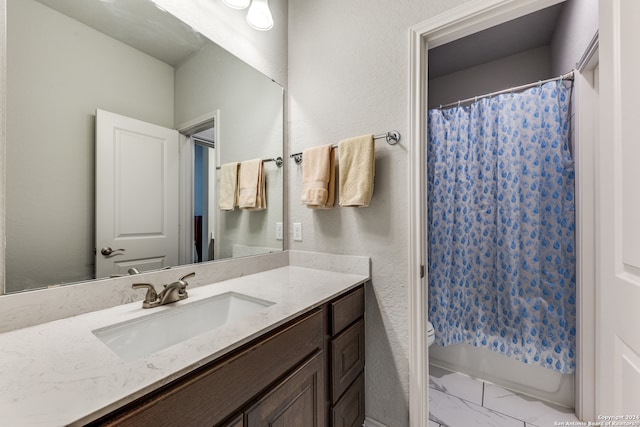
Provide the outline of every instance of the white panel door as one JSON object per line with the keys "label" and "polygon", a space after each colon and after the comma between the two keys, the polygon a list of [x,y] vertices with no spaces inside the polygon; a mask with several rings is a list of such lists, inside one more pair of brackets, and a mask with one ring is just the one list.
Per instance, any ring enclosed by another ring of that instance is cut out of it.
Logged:
{"label": "white panel door", "polygon": [[[598,246],[599,268],[598,279],[599,323],[597,373],[597,414],[601,416],[640,416],[640,134],[638,125],[640,113],[640,0],[601,0],[600,4],[600,120],[601,126],[598,162]],[[627,420],[640,426],[640,419]]]}
{"label": "white panel door", "polygon": [[96,278],[105,277],[115,274],[126,274],[129,269],[134,267],[141,271],[161,268],[178,264],[179,160],[179,140],[177,131],[105,111],[97,110],[96,118]]}

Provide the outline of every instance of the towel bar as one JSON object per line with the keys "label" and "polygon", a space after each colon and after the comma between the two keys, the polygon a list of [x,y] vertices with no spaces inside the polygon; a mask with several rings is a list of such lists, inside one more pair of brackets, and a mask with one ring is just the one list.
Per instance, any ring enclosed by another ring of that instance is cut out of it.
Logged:
{"label": "towel bar", "polygon": [[[401,136],[399,132],[394,130],[383,134],[378,134],[373,136],[373,139],[380,139],[384,138],[389,145],[394,145],[399,142]],[[300,153],[295,153],[290,155],[289,157],[294,159],[295,163],[299,165],[302,163],[302,152],[298,152]],[[337,148],[338,146],[334,144],[332,148]]]}
{"label": "towel bar", "polygon": [[[279,156],[276,158],[263,159],[263,162],[275,162],[277,167],[279,168],[283,166],[284,160],[282,159],[283,158]],[[217,165],[216,170],[220,170],[222,166],[218,166]]]}

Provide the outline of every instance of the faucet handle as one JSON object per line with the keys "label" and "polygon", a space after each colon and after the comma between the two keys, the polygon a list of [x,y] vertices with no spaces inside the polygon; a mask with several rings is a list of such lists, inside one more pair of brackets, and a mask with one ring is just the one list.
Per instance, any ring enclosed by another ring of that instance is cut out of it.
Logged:
{"label": "faucet handle", "polygon": [[178,280],[180,281],[185,281],[185,279],[195,276],[197,274],[194,272],[192,272],[184,276],[183,276]]}
{"label": "faucet handle", "polygon": [[157,300],[158,296],[156,291],[153,285],[152,284],[144,283],[136,283],[132,285],[133,290],[134,289],[138,289],[145,288],[147,289],[147,294],[146,292],[144,303],[151,303]]}
{"label": "faucet handle", "polygon": [[179,294],[185,298],[187,297],[186,287],[190,284],[184,279],[195,276],[197,274],[194,272],[192,272],[182,277],[176,282],[180,285]]}

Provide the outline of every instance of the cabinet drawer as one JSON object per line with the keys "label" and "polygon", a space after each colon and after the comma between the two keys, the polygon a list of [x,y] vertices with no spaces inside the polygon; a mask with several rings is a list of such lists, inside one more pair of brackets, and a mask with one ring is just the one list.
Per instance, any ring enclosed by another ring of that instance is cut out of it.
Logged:
{"label": "cabinet drawer", "polygon": [[363,425],[365,417],[365,405],[364,372],[362,372],[355,381],[348,389],[339,401],[331,410],[332,421],[331,427],[359,427]]}
{"label": "cabinet drawer", "polygon": [[364,333],[364,320],[361,319],[343,332],[331,342],[331,370],[332,374],[331,395],[331,403],[335,403],[361,372],[364,368],[365,362]]}
{"label": "cabinet drawer", "polygon": [[364,287],[361,287],[336,301],[331,303],[331,330],[330,332],[332,336],[336,335],[342,331],[342,330],[364,314]]}
{"label": "cabinet drawer", "polygon": [[128,426],[155,425],[196,426],[217,424],[238,410],[256,395],[312,354],[322,348],[323,338],[323,318],[322,311],[318,310],[262,339],[250,343],[249,348],[219,362],[215,362],[170,384],[166,389],[129,405],[120,414],[110,416],[107,422],[99,420],[93,425],[107,425]]}

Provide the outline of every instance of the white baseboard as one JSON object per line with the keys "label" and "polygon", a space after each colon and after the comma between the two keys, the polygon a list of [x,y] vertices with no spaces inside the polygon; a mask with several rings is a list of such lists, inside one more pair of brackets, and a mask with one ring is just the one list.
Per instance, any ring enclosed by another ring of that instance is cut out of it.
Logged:
{"label": "white baseboard", "polygon": [[387,427],[387,426],[377,421],[370,418],[365,418],[365,420],[363,426],[364,427]]}

